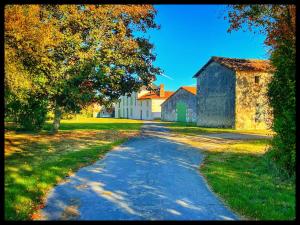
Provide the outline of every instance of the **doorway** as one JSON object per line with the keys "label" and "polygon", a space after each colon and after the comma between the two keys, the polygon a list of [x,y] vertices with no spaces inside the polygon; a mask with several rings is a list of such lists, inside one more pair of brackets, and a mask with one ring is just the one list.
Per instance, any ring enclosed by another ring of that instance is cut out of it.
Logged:
{"label": "doorway", "polygon": [[182,122],[186,122],[186,110],[187,112],[186,108],[187,108],[185,103],[181,102],[180,102],[176,104],[177,117],[177,121]]}

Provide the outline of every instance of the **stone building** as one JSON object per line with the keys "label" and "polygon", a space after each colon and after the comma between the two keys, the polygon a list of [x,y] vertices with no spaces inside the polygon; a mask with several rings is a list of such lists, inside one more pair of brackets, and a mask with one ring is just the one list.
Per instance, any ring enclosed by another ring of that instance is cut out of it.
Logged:
{"label": "stone building", "polygon": [[146,120],[161,119],[161,104],[174,92],[166,91],[164,89],[164,85],[162,84],[158,87],[153,84],[154,91],[149,91],[143,86],[138,93],[134,92],[129,96],[121,96],[118,103],[116,103],[115,108],[115,118],[124,118],[137,119]]}
{"label": "stone building", "polygon": [[178,89],[178,90],[162,103],[161,107],[162,117],[161,119],[165,121],[170,121],[191,122],[196,122],[196,87],[183,86]]}
{"label": "stone building", "polygon": [[209,127],[228,127],[238,129],[264,129],[268,128],[272,119],[271,109],[268,103],[266,94],[267,90],[267,86],[272,76],[272,68],[268,60],[248,59],[242,59],[218,57],[212,57],[194,76],[197,80],[197,125]]}

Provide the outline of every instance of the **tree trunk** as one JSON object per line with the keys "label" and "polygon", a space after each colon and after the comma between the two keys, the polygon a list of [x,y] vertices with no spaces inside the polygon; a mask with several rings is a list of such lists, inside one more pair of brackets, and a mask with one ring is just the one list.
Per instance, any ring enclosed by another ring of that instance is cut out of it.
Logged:
{"label": "tree trunk", "polygon": [[62,113],[60,106],[56,105],[55,107],[54,114],[54,118],[52,130],[52,133],[57,133],[59,128],[61,119]]}

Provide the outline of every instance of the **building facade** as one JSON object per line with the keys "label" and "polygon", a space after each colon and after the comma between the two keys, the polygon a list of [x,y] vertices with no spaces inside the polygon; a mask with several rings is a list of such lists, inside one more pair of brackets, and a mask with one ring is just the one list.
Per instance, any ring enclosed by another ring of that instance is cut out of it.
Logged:
{"label": "building facade", "polygon": [[144,87],[138,92],[131,93],[131,96],[121,96],[119,100],[115,106],[115,118],[122,118],[137,119],[146,120],[161,119],[161,104],[174,92],[165,91],[163,83],[159,87],[153,86],[157,90],[150,92]]}
{"label": "building facade", "polygon": [[268,129],[272,119],[271,107],[269,106],[266,94],[267,90],[267,86],[272,76],[272,69],[268,60],[245,59],[239,59],[219,57],[212,57],[194,76],[197,80],[197,125],[208,127],[228,127],[238,129]]}
{"label": "building facade", "polygon": [[162,115],[161,119],[164,121],[169,121],[190,122],[196,122],[197,117],[196,110],[197,110],[196,103],[196,87],[183,86],[178,89],[178,90],[162,103],[161,108]]}

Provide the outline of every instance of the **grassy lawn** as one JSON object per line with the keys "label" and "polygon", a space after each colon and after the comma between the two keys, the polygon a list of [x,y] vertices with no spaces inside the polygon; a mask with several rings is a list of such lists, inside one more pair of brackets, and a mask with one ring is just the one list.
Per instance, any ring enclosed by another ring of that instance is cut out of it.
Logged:
{"label": "grassy lawn", "polygon": [[56,184],[60,182],[67,176],[71,174],[81,167],[92,163],[97,160],[113,147],[120,144],[129,138],[138,135],[142,122],[138,120],[96,118],[82,119],[75,120],[63,120],[59,132],[54,135],[49,135],[50,125],[50,120],[45,126],[43,131],[39,133],[32,133],[19,131],[15,131],[15,127],[11,123],[7,123],[5,129],[5,220],[26,220],[39,216],[33,213],[41,207],[46,193]]}
{"label": "grassy lawn", "polygon": [[272,135],[272,131],[270,130],[237,130],[229,128],[215,128],[197,127],[195,123],[177,122],[162,122],[165,126],[169,127],[173,132],[184,134],[194,135],[206,133],[221,133],[219,132],[226,133],[234,133],[253,134],[268,135]]}
{"label": "grassy lawn", "polygon": [[[184,123],[170,123],[167,125],[175,135],[181,134],[180,141],[202,149],[206,157],[200,168],[201,173],[205,176],[208,183],[216,194],[232,209],[245,219],[256,220],[291,220],[295,219],[295,182],[291,180],[283,180],[275,173],[273,168],[264,155],[270,141],[269,139],[249,140],[239,140],[209,139],[207,137],[194,137],[200,134],[227,132],[231,132],[231,129],[206,128],[202,128],[191,125],[185,129]],[[268,134],[268,131],[243,131],[241,132],[250,134],[254,133]],[[235,134],[239,131],[232,130]]]}

